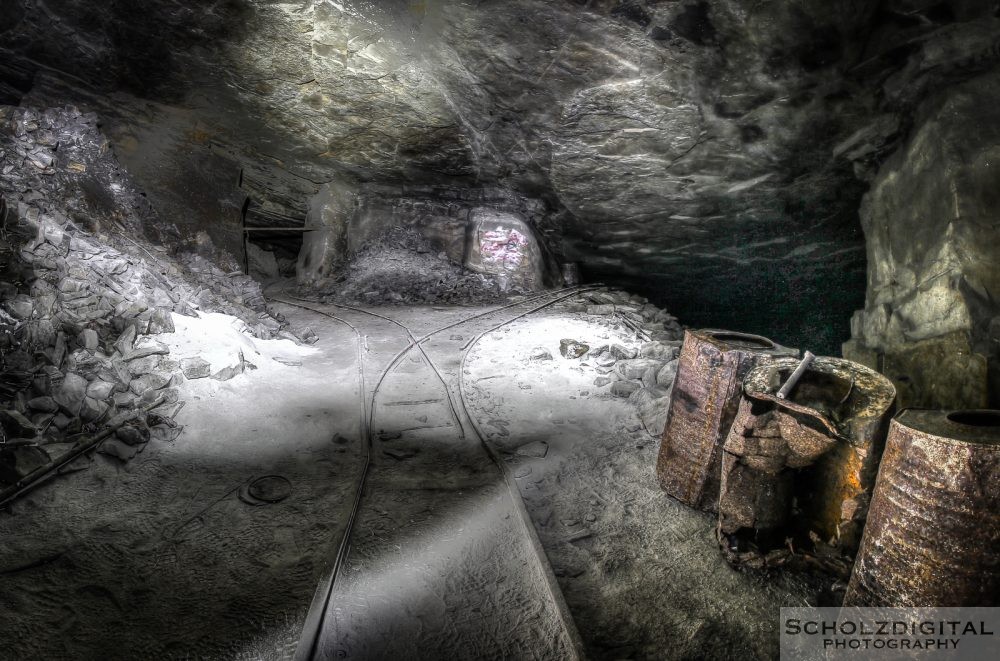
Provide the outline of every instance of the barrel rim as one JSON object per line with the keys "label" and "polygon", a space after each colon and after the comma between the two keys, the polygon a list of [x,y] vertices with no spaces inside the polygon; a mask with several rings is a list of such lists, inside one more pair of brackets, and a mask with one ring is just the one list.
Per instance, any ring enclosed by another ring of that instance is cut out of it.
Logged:
{"label": "barrel rim", "polygon": [[704,329],[700,332],[713,340],[722,344],[728,344],[733,340],[750,344],[755,344],[758,346],[742,347],[736,347],[752,350],[769,351],[778,349],[777,343],[764,336],[737,331],[733,331],[721,329]]}
{"label": "barrel rim", "polygon": [[[1000,431],[1000,410],[990,409],[961,409],[950,412],[946,414],[946,419],[952,423],[979,428],[996,428]],[[984,421],[990,421],[985,424]]]}
{"label": "barrel rim", "polygon": [[972,444],[988,451],[1000,452],[1000,424],[987,426],[968,425],[952,419],[957,413],[960,420],[964,414],[988,414],[991,418],[995,416],[1000,420],[1000,409],[960,409],[950,410],[930,409],[914,407],[905,409],[899,412],[893,422],[949,445],[967,445]]}
{"label": "barrel rim", "polygon": [[[873,385],[877,384],[877,389],[873,389],[871,393],[879,410],[888,410],[896,399],[897,391],[891,381],[884,375],[860,363],[843,358],[824,356],[817,356],[807,369],[805,373],[837,374],[838,370],[852,375],[854,379],[861,377],[869,379]],[[756,387],[757,383],[763,376],[784,371],[791,371],[800,364],[800,360],[788,357],[778,357],[769,362],[758,365],[749,371],[744,379],[744,391],[749,397],[772,397],[778,389]]]}

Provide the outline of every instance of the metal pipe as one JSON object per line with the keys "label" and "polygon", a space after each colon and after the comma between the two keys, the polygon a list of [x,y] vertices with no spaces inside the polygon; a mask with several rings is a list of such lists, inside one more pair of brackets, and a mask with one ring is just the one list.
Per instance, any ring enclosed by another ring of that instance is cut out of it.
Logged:
{"label": "metal pipe", "polygon": [[780,399],[786,399],[800,379],[805,373],[816,356],[807,350],[799,364],[775,396]]}
{"label": "metal pipe", "polygon": [[46,479],[62,468],[96,447],[126,423],[164,403],[165,397],[161,394],[155,401],[146,406],[119,414],[108,421],[106,428],[90,439],[51,463],[36,469],[15,483],[0,492],[0,508],[5,507],[18,498],[31,491],[38,486]]}

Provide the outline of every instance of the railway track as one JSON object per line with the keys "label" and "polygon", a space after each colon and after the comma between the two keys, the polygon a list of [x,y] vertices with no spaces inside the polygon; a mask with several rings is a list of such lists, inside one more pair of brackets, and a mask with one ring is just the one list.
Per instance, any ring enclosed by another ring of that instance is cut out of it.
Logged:
{"label": "railway track", "polygon": [[[356,326],[340,316],[328,313],[322,313],[327,317],[349,328],[356,336],[358,390],[361,397],[360,423],[359,428],[364,449],[362,469],[355,490],[348,523],[337,549],[332,569],[324,575],[309,610],[302,631],[315,632],[319,630],[335,580],[349,547],[350,534],[364,491],[371,462],[371,440],[369,410],[364,366],[365,354],[364,336]],[[303,657],[299,655],[298,650],[302,649],[302,641],[297,648],[296,659],[313,657],[315,636],[313,635],[309,644],[309,656]],[[289,301],[282,300],[287,305],[297,305]]]}
{"label": "railway track", "polygon": [[[359,385],[365,458],[348,521],[332,565],[320,583],[302,632],[295,659],[374,658],[403,654],[408,658],[510,658],[567,659],[583,657],[580,638],[508,467],[488,442],[466,404],[462,376],[468,351],[488,333],[594,287],[574,287],[534,296],[448,323],[418,337],[405,323],[370,310],[286,296],[270,296],[271,300],[317,313],[350,327],[357,339]],[[343,310],[404,332],[406,344],[390,357],[368,393],[365,371],[367,340],[356,319],[353,323],[330,309]],[[450,371],[433,360],[423,345],[448,330],[468,328],[473,322],[487,326],[461,347]],[[426,537],[432,540],[424,555],[408,557],[398,531],[409,527],[426,533],[413,540],[418,547]],[[391,595],[415,575],[424,577],[411,594]],[[398,398],[417,392],[432,393],[437,387],[445,396],[414,401]],[[420,436],[425,429],[434,435],[410,446],[396,442],[405,434]],[[433,622],[423,621],[439,602],[446,604]],[[395,372],[404,382],[401,389],[388,377]],[[462,612],[464,597],[471,612],[480,611],[479,617]],[[384,559],[386,547],[399,550],[395,557]],[[483,570],[499,574],[494,582],[482,576]],[[420,493],[432,504],[422,510]],[[392,581],[379,578],[379,572],[391,574]],[[355,572],[344,572],[350,558]],[[398,520],[387,524],[376,515]],[[448,532],[449,525],[460,531],[456,536]],[[413,419],[434,424],[414,425]],[[497,322],[496,316],[515,312]]]}

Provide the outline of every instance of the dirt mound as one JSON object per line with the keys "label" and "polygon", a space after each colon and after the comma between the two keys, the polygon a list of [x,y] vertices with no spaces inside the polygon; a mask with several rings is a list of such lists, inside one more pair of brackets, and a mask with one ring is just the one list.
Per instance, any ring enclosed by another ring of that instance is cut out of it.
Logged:
{"label": "dirt mound", "polygon": [[495,278],[470,271],[451,261],[445,253],[436,251],[427,239],[414,228],[394,226],[380,236],[370,241],[350,259],[330,283],[311,293],[328,302],[352,303],[372,305],[452,304],[457,305],[485,304],[503,301],[509,295],[521,293],[512,289],[504,293]]}

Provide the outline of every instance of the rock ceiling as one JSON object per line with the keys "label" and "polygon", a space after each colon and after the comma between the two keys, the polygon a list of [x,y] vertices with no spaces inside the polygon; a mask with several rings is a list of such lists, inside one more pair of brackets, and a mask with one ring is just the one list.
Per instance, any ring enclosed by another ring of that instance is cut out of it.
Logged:
{"label": "rock ceiling", "polygon": [[[844,339],[849,313],[863,301],[865,255],[857,214],[867,169],[898,130],[903,113],[886,114],[886,90],[903,99],[926,74],[913,61],[927,37],[970,18],[994,24],[992,3],[955,3],[945,16],[939,4],[910,0],[880,3],[857,0],[632,0],[286,0],[127,1],[13,0],[0,7],[0,97],[7,102],[35,96],[74,96],[99,107],[110,123],[145,125],[146,156],[156,153],[158,137],[183,135],[190,168],[172,156],[171,179],[191,176],[204,143],[269,176],[294,208],[297,182],[355,181],[359,184],[426,185],[455,188],[499,186],[544,202],[557,254],[584,262],[589,275],[632,283],[699,323],[748,318],[742,329],[795,332],[797,342],[822,332]],[[159,174],[147,164],[146,185]]]}

